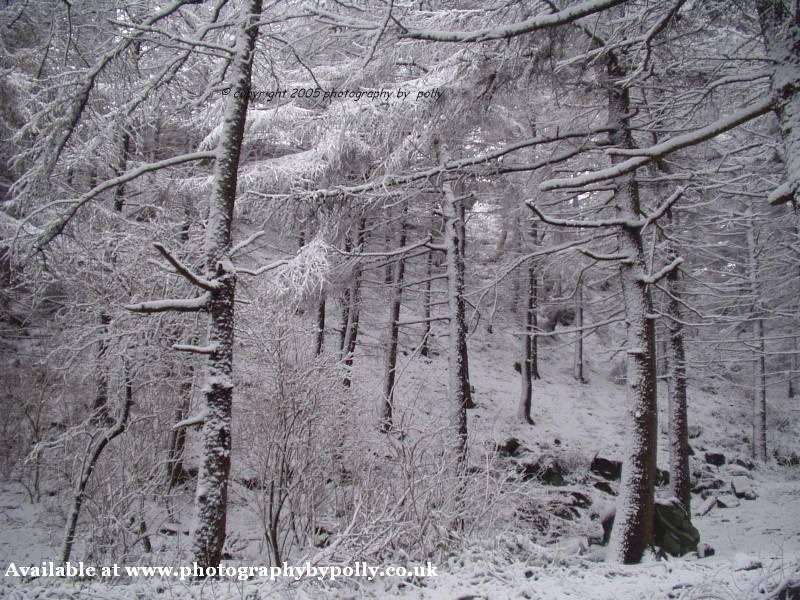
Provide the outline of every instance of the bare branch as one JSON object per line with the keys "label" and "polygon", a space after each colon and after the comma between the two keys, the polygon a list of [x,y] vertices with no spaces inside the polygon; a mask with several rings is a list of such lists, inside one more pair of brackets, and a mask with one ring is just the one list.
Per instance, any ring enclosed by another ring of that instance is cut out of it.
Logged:
{"label": "bare branch", "polygon": [[626,149],[618,148],[605,150],[607,153],[634,157],[608,168],[575,177],[560,179],[553,179],[540,183],[539,190],[546,191],[579,187],[623,176],[653,161],[683,148],[698,144],[771,111],[775,102],[769,97],[752,104],[744,109],[699,129],[643,149]]}
{"label": "bare branch", "polygon": [[177,430],[197,425],[201,425],[204,423],[207,416],[207,411],[203,411],[199,413],[191,416],[175,424],[172,428],[173,430]]}
{"label": "bare branch", "polygon": [[235,245],[230,252],[229,255],[231,257],[235,256],[236,254],[261,237],[267,233],[262,230],[256,232],[241,242]]}
{"label": "bare branch", "polygon": [[210,355],[217,351],[219,345],[215,344],[211,344],[206,346],[200,346],[184,344],[175,344],[171,347],[175,350],[205,355]]}
{"label": "bare branch", "polygon": [[37,249],[42,249],[61,233],[67,224],[83,206],[106,190],[119,186],[150,172],[189,162],[216,158],[216,151],[205,151],[181,155],[153,163],[148,163],[98,185],[75,200],[53,202],[30,214],[25,220],[29,219],[34,215],[61,204],[71,204],[72,206],[67,214],[48,226],[41,241],[37,244]]}
{"label": "bare branch", "polygon": [[210,293],[206,292],[199,297],[188,299],[170,299],[142,302],[142,303],[126,305],[124,308],[132,312],[147,314],[165,312],[196,312],[206,310],[210,297]]}
{"label": "bare branch", "polygon": [[237,274],[239,273],[251,276],[258,276],[264,273],[268,272],[277,268],[288,264],[290,262],[288,260],[282,259],[261,267],[255,270],[237,267],[235,270]]}
{"label": "bare branch", "polygon": [[621,4],[628,0],[589,0],[568,7],[557,12],[533,17],[516,24],[463,32],[455,32],[407,29],[400,36],[404,38],[442,42],[481,42],[493,40],[507,39],[540,30],[554,27],[571,22]]}
{"label": "bare branch", "polygon": [[213,282],[194,274],[187,266],[182,263],[166,249],[166,247],[159,243],[153,243],[154,246],[174,268],[176,273],[181,275],[191,283],[196,286],[210,292],[218,289],[218,285]]}
{"label": "bare branch", "polygon": [[684,262],[684,258],[678,257],[669,264],[654,274],[648,275],[639,275],[638,280],[648,284],[653,284],[657,282],[677,268],[681,264]]}

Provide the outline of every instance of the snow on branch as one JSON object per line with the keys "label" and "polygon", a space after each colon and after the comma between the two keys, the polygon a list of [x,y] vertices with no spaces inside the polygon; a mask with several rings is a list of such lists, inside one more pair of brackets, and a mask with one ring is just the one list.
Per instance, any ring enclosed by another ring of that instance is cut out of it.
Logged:
{"label": "snow on branch", "polygon": [[462,170],[467,167],[483,164],[498,159],[514,152],[535,146],[553,143],[574,138],[584,138],[608,132],[613,128],[606,126],[584,130],[574,130],[563,132],[557,129],[553,135],[541,135],[516,142],[478,156],[448,161],[430,168],[403,175],[389,174],[370,182],[353,186],[344,186],[326,189],[320,189],[304,193],[303,196],[308,197],[312,200],[318,200],[345,195],[353,195],[378,190],[383,191],[394,186],[400,186],[423,180],[428,180],[445,172]]}
{"label": "snow on branch", "polygon": [[176,273],[181,275],[191,283],[196,286],[208,291],[215,291],[219,286],[215,283],[199,276],[195,274],[166,249],[166,247],[159,243],[152,244],[174,268]]}
{"label": "snow on branch", "polygon": [[290,260],[282,261],[285,268],[278,273],[274,280],[275,286],[274,290],[278,295],[300,297],[312,291],[319,290],[322,286],[329,268],[328,253],[329,247],[321,238],[317,237],[301,248],[296,256]]}
{"label": "snow on branch", "polygon": [[770,205],[779,205],[787,203],[800,195],[800,173],[789,174],[789,179],[770,193],[767,199]]}
{"label": "snow on branch", "polygon": [[[73,205],[67,213],[48,226],[37,246],[41,250],[61,233],[67,224],[83,206],[106,190],[119,186],[144,175],[150,172],[189,162],[211,159],[216,159],[216,152],[197,152],[181,155],[153,163],[146,163],[117,177],[106,181],[96,186],[75,200],[68,203]],[[26,220],[38,213],[65,202],[55,201],[45,206],[28,216]]]}
{"label": "snow on branch", "polygon": [[218,344],[210,344],[206,346],[201,346],[185,344],[175,344],[171,347],[175,350],[205,355],[210,355],[217,351],[218,347]]}
{"label": "snow on branch", "polygon": [[172,428],[173,430],[177,430],[197,425],[200,425],[204,423],[208,413],[205,409],[199,413],[191,416],[175,424]]}
{"label": "snow on branch", "polygon": [[347,252],[332,246],[331,249],[337,253],[346,256],[361,258],[380,257],[396,257],[407,253],[421,247],[430,247],[429,245],[433,238],[430,235],[422,241],[407,245],[393,251],[375,252]]}
{"label": "snow on branch", "polygon": [[123,307],[128,311],[146,314],[165,312],[195,312],[205,310],[210,299],[210,293],[207,292],[197,297],[189,299],[168,299],[143,302],[135,304],[130,304]]}
{"label": "snow on branch", "polygon": [[769,112],[774,104],[773,99],[769,97],[756,102],[741,110],[701,128],[643,149],[629,149],[615,148],[606,150],[606,153],[633,157],[625,161],[608,168],[574,177],[544,181],[539,186],[540,191],[550,191],[568,188],[575,188],[623,176],[654,160],[662,158],[676,151],[705,141]]}
{"label": "snow on branch", "polygon": [[566,24],[624,3],[628,0],[588,0],[549,14],[540,15],[527,19],[516,24],[463,32],[455,32],[407,29],[401,33],[401,38],[406,38],[442,42],[481,42],[495,40],[507,39],[540,30]]}
{"label": "snow on branch", "polygon": [[241,242],[235,245],[232,249],[229,254],[230,258],[234,256],[245,248],[264,235],[265,235],[265,231],[261,230],[256,232]]}
{"label": "snow on branch", "polygon": [[653,284],[656,283],[663,278],[668,275],[684,262],[684,258],[678,257],[669,264],[654,274],[648,275],[642,275],[638,276],[639,281],[649,284]]}
{"label": "snow on branch", "polygon": [[258,276],[262,274],[273,270],[277,268],[288,264],[289,260],[282,259],[266,265],[254,270],[240,267],[235,268],[238,275],[239,273],[251,276]]}
{"label": "snow on branch", "polygon": [[607,254],[595,252],[589,249],[580,249],[579,247],[578,251],[588,257],[598,261],[613,261],[632,262],[632,258],[629,254],[617,253]]}
{"label": "snow on branch", "polygon": [[672,206],[676,201],[682,197],[687,187],[679,187],[674,193],[651,213],[648,215],[643,223],[644,227],[654,222],[664,215]]}
{"label": "snow on branch", "polygon": [[556,226],[579,228],[601,228],[618,226],[631,227],[640,227],[643,222],[620,219],[586,220],[587,221],[568,220],[553,218],[545,215],[530,201],[526,201],[526,204],[544,223]]}

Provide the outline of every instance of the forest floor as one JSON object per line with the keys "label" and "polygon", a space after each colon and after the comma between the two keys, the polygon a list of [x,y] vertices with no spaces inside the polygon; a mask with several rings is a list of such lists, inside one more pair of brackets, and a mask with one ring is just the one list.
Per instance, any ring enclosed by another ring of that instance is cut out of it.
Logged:
{"label": "forest floor", "polygon": [[[600,525],[590,514],[566,525],[567,536],[529,535],[517,526],[472,540],[463,552],[438,565],[438,577],[412,580],[379,578],[371,582],[346,577],[335,582],[270,580],[257,577],[247,581],[225,580],[194,584],[156,577],[74,581],[43,578],[28,580],[6,576],[0,580],[0,597],[15,599],[40,598],[194,598],[247,599],[286,598],[387,598],[460,600],[501,599],[725,599],[738,600],[800,598],[800,467],[771,463],[745,472],[742,467],[705,465],[705,452],[723,452],[727,462],[746,459],[750,408],[742,393],[722,378],[708,373],[690,382],[690,409],[693,425],[694,469],[704,477],[720,481],[722,487],[709,493],[727,501],[728,508],[714,507],[705,515],[697,514],[705,499],[693,495],[693,522],[715,554],[700,559],[695,553],[679,558],[648,557],[641,565],[623,566],[603,562],[605,547],[589,544],[587,539]],[[614,503],[614,497],[596,489],[588,466],[595,455],[619,460],[623,424],[624,388],[609,374],[611,362],[602,358],[605,341],[601,336],[588,344],[587,384],[577,384],[571,376],[571,347],[566,336],[552,338],[541,345],[541,379],[534,383],[534,426],[522,425],[516,417],[519,380],[513,365],[517,353],[514,335],[497,329],[493,335],[482,333],[470,340],[470,369],[478,407],[470,411],[471,447],[485,449],[514,436],[524,447],[520,460],[501,462],[512,473],[522,461],[548,455],[566,468],[566,487],[546,486],[530,481],[542,494],[578,491],[590,497],[595,515]],[[33,565],[56,558],[63,526],[63,507],[30,503],[24,490],[14,482],[0,482],[0,565]],[[407,393],[398,397],[396,413],[415,420],[427,418],[420,407],[440,402],[446,381],[444,357],[423,360],[405,353],[399,366]],[[770,404],[770,445],[784,454],[797,451],[798,400],[781,399],[776,389]],[[361,356],[353,388],[365,390],[364,398],[376,398],[371,389],[380,386],[381,357]],[[234,494],[229,532],[243,538],[254,535],[241,499]],[[735,499],[729,489],[733,476],[746,477],[755,499]],[[667,469],[665,418],[662,407],[659,468]],[[254,546],[243,551],[239,564],[264,564]],[[364,423],[375,422],[376,408],[365,400]],[[169,551],[150,564],[169,564]],[[191,493],[187,489],[186,505],[190,509]]]}

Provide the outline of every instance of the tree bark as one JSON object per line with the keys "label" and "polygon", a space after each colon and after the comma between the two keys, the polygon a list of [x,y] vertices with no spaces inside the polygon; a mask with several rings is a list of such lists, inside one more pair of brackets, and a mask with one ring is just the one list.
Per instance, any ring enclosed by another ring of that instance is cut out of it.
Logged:
{"label": "tree bark", "polygon": [[580,383],[586,383],[584,371],[584,356],[583,349],[584,343],[583,320],[583,283],[580,278],[577,283],[575,299],[575,328],[576,326],[575,340],[573,374],[574,379]]}
{"label": "tree bark", "polygon": [[232,379],[234,339],[236,272],[228,255],[231,248],[231,227],[234,214],[239,165],[251,80],[252,63],[262,5],[262,0],[249,0],[242,12],[244,24],[237,37],[234,56],[229,73],[232,92],[225,97],[224,117],[214,170],[206,231],[206,278],[214,284],[207,304],[209,313],[208,344],[213,350],[208,357],[207,378],[204,388],[205,404],[202,438],[202,456],[195,499],[195,524],[192,543],[193,559],[202,567],[217,566],[221,560],[226,531],[227,497],[230,466],[232,401],[234,384]]}
{"label": "tree bark", "polygon": [[464,201],[462,200],[456,203],[458,230],[458,262],[461,270],[462,292],[458,298],[460,306],[458,313],[462,321],[459,328],[461,334],[459,338],[460,352],[463,364],[462,373],[462,391],[464,395],[464,404],[466,409],[471,409],[476,407],[473,399],[469,373],[469,357],[467,341],[468,328],[466,322],[466,304],[463,292],[463,283],[465,279],[466,229],[465,225],[466,221]]}
{"label": "tree bark", "polygon": [[[381,427],[382,432],[389,432],[393,427],[393,409],[396,374],[399,332],[399,322],[401,306],[405,264],[404,260],[401,256],[393,266],[392,278],[393,280],[388,323],[387,342],[383,391],[383,415]],[[402,248],[406,245],[407,229],[406,215],[407,211],[407,203],[402,208],[402,214],[397,248]]]}
{"label": "tree bark", "polygon": [[[345,374],[343,385],[349,389],[352,382],[352,368],[359,330],[361,295],[361,279],[362,269],[360,263],[355,266],[350,289],[348,295],[349,300],[348,315],[348,321],[344,343],[344,354]],[[362,216],[358,223],[357,246],[359,252],[363,251],[365,242],[366,217]]]}
{"label": "tree bark", "polygon": [[433,253],[429,251],[426,256],[426,275],[425,290],[422,297],[424,326],[422,339],[419,350],[420,356],[427,357],[429,354],[429,347],[431,332],[431,315],[432,291]]}
{"label": "tree bark", "polygon": [[[669,392],[669,421],[670,465],[670,482],[672,495],[680,500],[689,518],[691,517],[691,488],[689,454],[687,388],[687,376],[685,354],[685,333],[682,321],[681,288],[681,271],[677,267],[669,274],[667,282],[669,294],[668,309],[669,319],[667,323],[668,338],[667,343],[667,368],[671,370]],[[670,251],[670,259],[675,258],[674,254]]]}
{"label": "tree bark", "polygon": [[62,563],[69,561],[73,545],[79,517],[86,494],[86,489],[95,467],[108,443],[123,433],[127,424],[132,403],[132,386],[129,368],[126,364],[125,371],[125,386],[123,400],[116,420],[104,430],[93,433],[86,454],[76,486],[72,504],[67,520],[60,558]]}
{"label": "tree bark", "polygon": [[775,66],[771,79],[771,89],[775,105],[775,110],[783,136],[786,173],[786,181],[769,197],[773,203],[800,202],[800,63],[800,12],[796,6],[793,14],[788,2],[780,0],[755,0],[768,59]]}
{"label": "tree bark", "polygon": [[[464,391],[465,375],[464,368],[465,362],[464,351],[466,346],[461,340],[465,338],[463,293],[464,289],[464,270],[461,258],[461,249],[458,201],[449,182],[445,179],[442,183],[443,196],[442,211],[445,219],[444,240],[447,274],[447,290],[449,314],[448,355],[448,412],[452,438],[449,453],[449,465],[455,476],[459,476],[466,460],[467,444],[467,428],[466,397]],[[449,158],[446,146],[439,140],[434,139],[434,148],[440,165],[446,163]]]}
{"label": "tree bark", "polygon": [[532,394],[532,383],[534,363],[533,358],[533,339],[535,339],[536,301],[536,284],[535,267],[531,258],[527,270],[527,300],[525,314],[525,333],[522,337],[521,376],[521,389],[518,416],[523,422],[533,426],[534,422],[531,416]]}
{"label": "tree bark", "polygon": [[[628,564],[640,562],[645,550],[652,543],[654,514],[657,436],[657,413],[654,324],[651,318],[653,311],[649,285],[643,280],[647,272],[647,263],[639,227],[632,225],[620,226],[618,241],[620,254],[630,257],[621,263],[620,270],[627,325],[627,427],[622,478],[614,526],[608,555],[610,560]],[[609,138],[612,145],[621,148],[634,148],[629,121],[631,110],[629,89],[616,83],[624,77],[625,71],[611,52],[606,59],[606,71],[608,78],[608,122],[612,129]],[[614,201],[620,217],[634,223],[641,219],[639,191],[635,171],[617,180]],[[612,165],[625,159],[612,155]]]}
{"label": "tree bark", "polygon": [[766,425],[766,363],[763,312],[761,306],[761,285],[759,275],[758,252],[754,219],[752,210],[749,206],[746,211],[746,237],[748,257],[748,275],[752,307],[750,316],[753,341],[755,345],[755,355],[753,359],[753,432],[752,455],[756,460],[765,462],[767,458]]}
{"label": "tree bark", "polygon": [[315,355],[319,356],[323,353],[325,336],[326,299],[324,290],[322,291],[317,304],[317,323],[315,341]]}

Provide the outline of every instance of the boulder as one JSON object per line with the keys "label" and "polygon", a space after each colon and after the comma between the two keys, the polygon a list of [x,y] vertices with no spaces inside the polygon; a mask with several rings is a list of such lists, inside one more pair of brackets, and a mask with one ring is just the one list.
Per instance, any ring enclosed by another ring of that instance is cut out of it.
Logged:
{"label": "boulder", "polygon": [[726,494],[724,495],[720,495],[716,497],[716,501],[717,505],[721,508],[735,508],[741,505],[740,501],[736,497]]}
{"label": "boulder", "polygon": [[597,456],[595,456],[590,465],[590,471],[602,477],[607,480],[614,481],[621,479],[622,466],[622,462],[612,460]]}
{"label": "boulder", "polygon": [[723,488],[725,484],[721,479],[715,478],[704,478],[699,480],[697,484],[692,487],[692,493],[702,493],[704,498],[708,497],[707,491],[718,490]]}
{"label": "boulder", "polygon": [[717,504],[717,496],[709,496],[696,510],[696,515],[703,516],[709,513]]}
{"label": "boulder", "polygon": [[735,459],[734,458],[733,463],[748,470],[749,471],[755,468],[753,461],[745,458],[739,457]]}
{"label": "boulder", "polygon": [[682,556],[690,552],[697,552],[700,539],[700,535],[697,529],[692,525],[690,517],[679,501],[673,499],[668,501],[656,501],[654,523],[654,544],[664,552],[673,556]]}
{"label": "boulder", "polygon": [[746,468],[734,463],[730,463],[725,465],[724,469],[727,474],[731,476],[738,476],[745,477],[749,479],[753,478],[752,474]]}
{"label": "boulder", "polygon": [[725,455],[719,452],[706,452],[704,456],[706,463],[719,467],[726,464],[726,459]]}
{"label": "boulder", "polygon": [[735,497],[739,499],[743,499],[752,500],[756,499],[758,495],[753,488],[752,481],[746,477],[738,476],[732,478],[731,483],[731,489]]}
{"label": "boulder", "polygon": [[517,438],[512,437],[501,443],[497,443],[495,447],[496,452],[501,456],[506,457],[516,457],[523,452],[527,450]]}
{"label": "boulder", "polygon": [[616,493],[611,486],[607,481],[598,481],[594,483],[594,488],[613,496],[616,496]]}
{"label": "boulder", "polygon": [[520,464],[518,470],[521,474],[524,482],[533,479],[537,479],[546,485],[560,486],[565,485],[564,476],[567,471],[554,457],[544,456],[538,459],[535,463]]}

